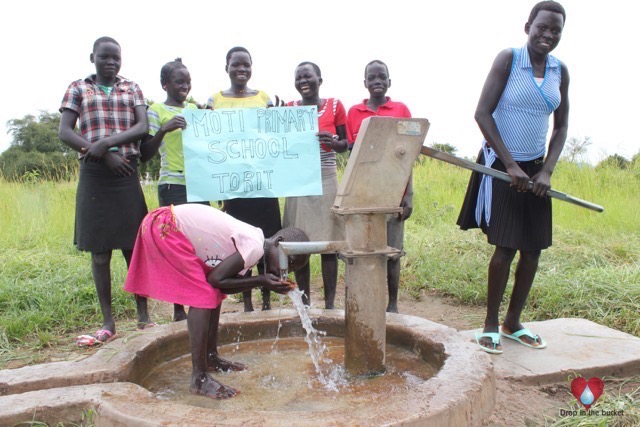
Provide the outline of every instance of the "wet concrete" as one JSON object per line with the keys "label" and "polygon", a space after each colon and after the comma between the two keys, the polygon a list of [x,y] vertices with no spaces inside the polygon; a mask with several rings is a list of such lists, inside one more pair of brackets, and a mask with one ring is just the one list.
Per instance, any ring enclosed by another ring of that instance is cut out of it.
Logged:
{"label": "wet concrete", "polygon": [[[59,422],[79,422],[84,410],[94,409],[97,425],[286,425],[291,426],[334,425],[461,425],[478,425],[493,409],[495,402],[495,381],[491,359],[454,329],[412,316],[389,314],[387,318],[387,343],[408,349],[440,369],[435,376],[421,384],[419,392],[392,400],[371,402],[370,408],[359,410],[309,412],[299,411],[231,411],[207,409],[161,400],[139,385],[151,367],[189,352],[188,339],[185,322],[160,326],[113,341],[95,354],[81,361],[53,363],[0,371],[0,425],[11,425],[25,421],[36,420],[52,424]],[[220,344],[273,337],[280,329],[280,336],[303,336],[304,332],[294,310],[275,310],[271,312],[227,314],[221,317]],[[339,310],[311,310],[311,316],[328,335],[344,337],[344,312]]]}
{"label": "wet concrete", "polygon": [[[546,384],[565,381],[570,374],[578,374],[584,377],[626,377],[640,374],[640,338],[598,324],[588,320],[576,318],[562,318],[545,321],[524,323],[524,325],[547,342],[547,349],[532,349],[522,345],[513,340],[502,337],[500,341],[505,351],[499,355],[491,355],[497,377],[516,380],[526,384]],[[474,334],[477,330],[461,332],[461,334],[475,343]]]}

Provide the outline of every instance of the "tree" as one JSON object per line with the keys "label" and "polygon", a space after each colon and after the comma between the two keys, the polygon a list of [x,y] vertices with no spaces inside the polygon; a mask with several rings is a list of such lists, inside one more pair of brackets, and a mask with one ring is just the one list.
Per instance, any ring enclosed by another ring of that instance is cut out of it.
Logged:
{"label": "tree", "polygon": [[72,153],[68,153],[56,152],[46,153],[34,151],[28,152],[13,146],[3,152],[0,156],[0,174],[5,179],[10,181],[43,179],[56,181],[63,180],[70,180],[75,176],[78,165],[77,156]]}
{"label": "tree", "polygon": [[58,132],[61,114],[57,112],[51,113],[42,110],[39,116],[27,115],[20,119],[12,119],[7,122],[8,133],[12,134],[13,139],[10,146],[16,147],[25,152],[36,152],[47,153],[58,152],[67,153],[73,151],[58,139]]}
{"label": "tree", "polygon": [[591,137],[587,136],[581,139],[574,137],[569,138],[566,142],[563,151],[562,157],[563,159],[573,163],[579,162],[582,158],[582,157],[586,155],[588,146],[592,145]]}
{"label": "tree", "polygon": [[609,167],[624,170],[628,168],[631,164],[631,162],[623,156],[616,153],[616,154],[609,156],[597,164],[597,168]]}
{"label": "tree", "polygon": [[450,144],[446,143],[440,143],[434,142],[431,146],[431,148],[444,152],[451,155],[455,155],[458,150],[456,147]]}
{"label": "tree", "polygon": [[0,154],[0,172],[5,179],[11,180],[30,179],[50,179],[55,180],[68,179],[74,175],[77,168],[77,157],[73,151],[59,140],[58,133],[61,113],[49,113],[45,111],[41,111],[39,116],[27,115],[20,119],[12,119],[7,122],[8,132],[13,135],[10,148]]}

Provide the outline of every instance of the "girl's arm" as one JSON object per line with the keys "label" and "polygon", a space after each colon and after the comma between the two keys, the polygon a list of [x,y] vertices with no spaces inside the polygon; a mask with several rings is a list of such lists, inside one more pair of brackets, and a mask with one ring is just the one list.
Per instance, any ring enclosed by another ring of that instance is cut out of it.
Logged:
{"label": "girl's arm", "polygon": [[226,294],[230,294],[237,293],[257,287],[265,287],[272,291],[280,293],[285,293],[291,290],[290,285],[281,282],[279,278],[272,274],[264,274],[256,276],[246,277],[238,277],[238,275],[244,268],[244,261],[240,253],[236,251],[232,255],[225,259],[207,274],[207,281],[215,288]]}
{"label": "girl's arm", "polygon": [[407,220],[411,216],[413,209],[413,183],[412,185],[413,178],[411,173],[404,193],[401,202],[400,207],[403,208],[403,212],[400,213],[400,219],[403,221]]}
{"label": "girl's arm", "polygon": [[166,134],[179,129],[185,129],[187,125],[185,118],[181,115],[176,115],[164,124],[160,128],[153,136],[149,134],[145,135],[141,148],[141,161],[145,162],[151,159],[157,153],[162,142]]}
{"label": "girl's arm", "polygon": [[475,118],[485,139],[505,166],[507,172],[511,178],[511,186],[516,187],[518,191],[528,191],[529,176],[523,172],[514,160],[505,145],[501,137],[494,119],[492,115],[496,108],[506,86],[510,73],[513,56],[513,51],[510,49],[505,49],[497,55],[485,82],[481,94],[475,113]]}
{"label": "girl's arm", "polygon": [[74,150],[83,154],[91,146],[90,142],[75,132],[75,126],[79,116],[75,111],[68,109],[64,109],[62,112],[59,128],[58,136],[61,141]]}
{"label": "girl's arm", "polygon": [[[62,113],[58,135],[61,141],[76,151],[83,153],[87,152],[93,144],[75,132],[75,126],[77,121],[78,115],[75,111],[68,109],[64,109]],[[104,158],[104,160],[111,171],[118,176],[128,176],[132,174],[134,170],[128,163],[128,160],[124,158],[117,153],[112,153],[106,152]]]}
{"label": "girl's arm", "polygon": [[561,103],[554,113],[554,123],[547,154],[542,170],[532,178],[533,186],[532,192],[540,197],[545,197],[551,187],[550,178],[563,149],[566,140],[568,128],[569,106],[568,88],[570,79],[566,65],[561,62],[561,83],[560,87]]}
{"label": "girl's arm", "polygon": [[338,153],[341,153],[346,151],[348,147],[348,142],[347,138],[346,125],[337,125],[336,128],[337,138],[334,138],[334,136],[331,132],[325,131],[321,131],[316,134],[321,144],[333,150]]}
{"label": "girl's arm", "polygon": [[135,142],[144,138],[148,133],[148,122],[146,110],[146,106],[142,105],[139,105],[134,108],[135,124],[130,128],[123,132],[112,135],[95,142],[86,150],[86,154],[87,160],[95,161],[97,159],[102,158],[109,148],[116,147],[128,143]]}

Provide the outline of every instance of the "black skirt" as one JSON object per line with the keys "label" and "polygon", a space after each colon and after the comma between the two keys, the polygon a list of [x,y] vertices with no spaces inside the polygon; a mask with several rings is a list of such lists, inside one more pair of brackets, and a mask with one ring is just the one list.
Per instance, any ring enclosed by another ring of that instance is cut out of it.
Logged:
{"label": "black skirt", "polygon": [[131,176],[121,177],[113,174],[103,162],[80,162],[80,171],[76,197],[76,208],[74,242],[79,250],[97,253],[106,252],[116,249],[133,250],[139,226],[147,212],[147,209],[137,170],[137,159],[131,157],[130,164],[135,170]]}
{"label": "black skirt", "polygon": [[[481,228],[490,244],[518,250],[532,251],[545,249],[552,245],[552,205],[550,197],[539,198],[530,192],[518,192],[507,182],[494,178],[492,180],[491,217],[487,225],[483,213],[480,224],[476,223],[475,212],[482,173],[472,172],[463,204],[457,222],[461,229]],[[530,161],[518,162],[519,167],[531,178],[542,169],[544,159],[540,158]],[[500,160],[496,159],[491,168],[504,172],[507,170]],[[484,165],[484,157],[481,150],[476,162]]]}
{"label": "black skirt", "polygon": [[235,218],[239,220],[261,229],[266,238],[271,237],[282,228],[279,202],[277,198],[242,198],[227,200],[224,203],[224,211]]}

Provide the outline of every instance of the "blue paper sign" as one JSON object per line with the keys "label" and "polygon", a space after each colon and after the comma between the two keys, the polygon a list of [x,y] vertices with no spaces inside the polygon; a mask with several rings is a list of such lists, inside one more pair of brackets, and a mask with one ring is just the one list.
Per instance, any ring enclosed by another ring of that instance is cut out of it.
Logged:
{"label": "blue paper sign", "polygon": [[318,130],[317,110],[315,106],[248,109],[227,109],[207,110],[185,109],[183,113],[188,127],[182,132],[188,201],[211,201],[244,198],[322,195],[319,142],[316,134]]}

